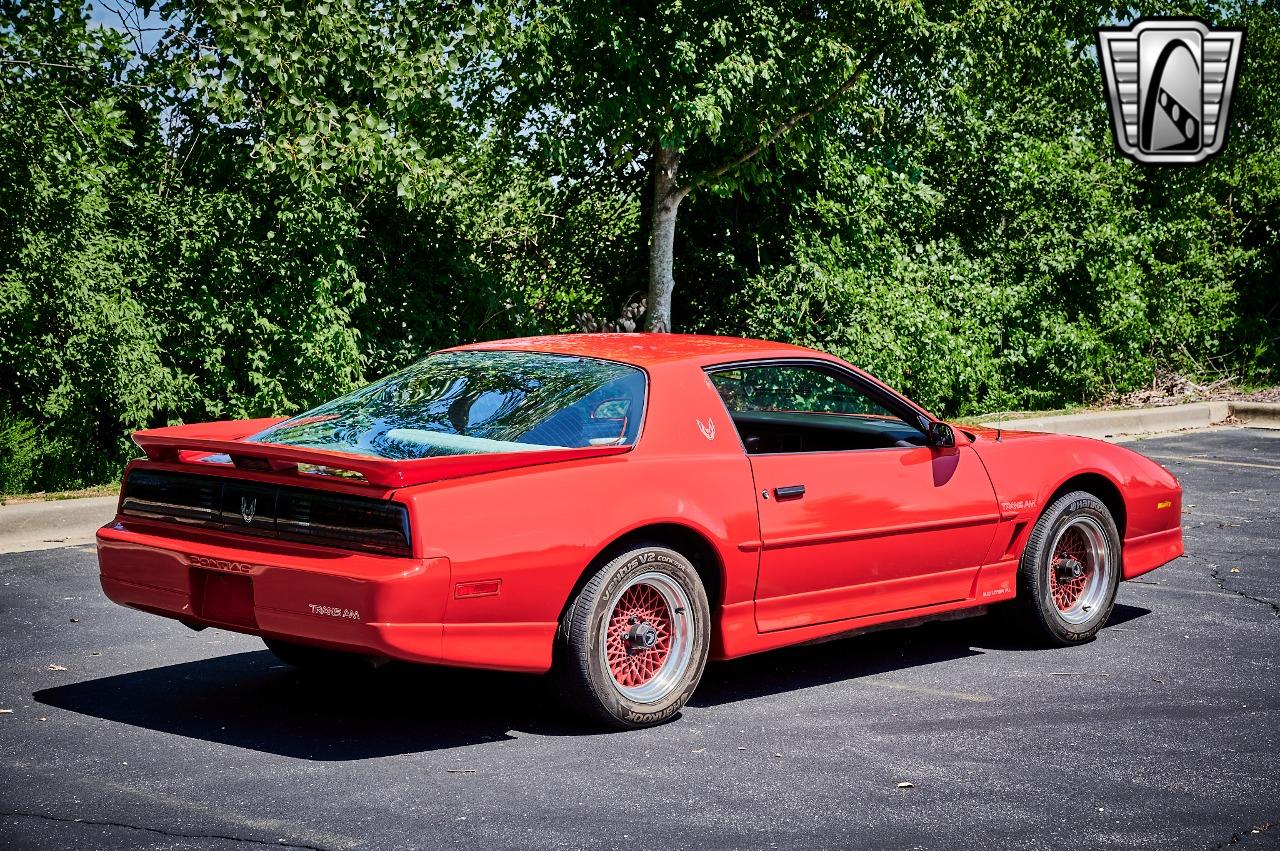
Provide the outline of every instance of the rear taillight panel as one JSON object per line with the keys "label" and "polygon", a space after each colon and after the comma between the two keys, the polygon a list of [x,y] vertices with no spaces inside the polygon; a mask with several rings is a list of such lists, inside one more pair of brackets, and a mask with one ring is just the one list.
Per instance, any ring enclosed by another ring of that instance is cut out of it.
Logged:
{"label": "rear taillight panel", "polygon": [[382,551],[408,551],[410,540],[406,505],[397,502],[282,487],[277,504],[276,527],[279,537]]}
{"label": "rear taillight panel", "polygon": [[122,486],[120,514],[187,525],[227,530],[256,536],[290,540],[324,546],[408,556],[412,553],[407,506],[391,500],[227,478],[159,470],[133,469]]}

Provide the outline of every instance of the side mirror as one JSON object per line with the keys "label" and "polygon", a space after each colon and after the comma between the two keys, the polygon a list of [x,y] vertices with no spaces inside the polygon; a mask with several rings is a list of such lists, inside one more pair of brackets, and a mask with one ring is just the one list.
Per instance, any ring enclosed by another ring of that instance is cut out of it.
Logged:
{"label": "side mirror", "polygon": [[954,430],[947,424],[940,421],[934,421],[929,424],[927,435],[928,446],[940,448],[948,448],[956,446]]}

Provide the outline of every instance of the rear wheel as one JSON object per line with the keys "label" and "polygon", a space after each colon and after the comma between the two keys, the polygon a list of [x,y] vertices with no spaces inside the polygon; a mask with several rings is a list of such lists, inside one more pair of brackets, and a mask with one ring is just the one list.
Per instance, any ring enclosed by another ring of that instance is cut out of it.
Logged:
{"label": "rear wheel", "polygon": [[1121,571],[1121,552],[1119,535],[1114,521],[1106,505],[1089,492],[1077,491],[1065,495],[1051,505],[1033,528],[1018,571],[1018,604],[1024,622],[1035,635],[1061,647],[1090,640],[1107,621],[1113,609]]}
{"label": "rear wheel", "polygon": [[707,659],[710,616],[706,592],[692,564],[680,553],[659,545],[642,545],[611,560],[592,576],[567,609],[559,633],[557,670],[564,692],[575,708],[611,725],[628,729],[660,723],[675,715],[684,706],[700,680]]}

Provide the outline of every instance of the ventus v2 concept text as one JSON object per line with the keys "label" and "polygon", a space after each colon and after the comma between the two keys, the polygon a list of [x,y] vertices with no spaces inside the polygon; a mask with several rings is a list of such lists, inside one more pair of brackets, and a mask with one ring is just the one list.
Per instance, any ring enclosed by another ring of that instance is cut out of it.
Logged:
{"label": "ventus v2 concept text", "polygon": [[115,602],[185,622],[256,634],[289,663],[325,668],[357,654],[432,664],[555,673],[576,706],[606,722],[626,727],[657,723],[677,713],[696,688],[706,663],[894,622],[913,621],[1004,602],[1039,639],[1062,646],[1090,639],[1108,619],[1119,584],[1181,555],[1180,486],[1167,470],[1126,448],[1087,439],[948,425],[860,370],[821,352],[769,342],[699,336],[601,334],[498,341],[436,352],[399,373],[293,418],[199,424],[140,431],[133,438],[146,454],[125,472],[117,517],[97,534],[102,586]]}

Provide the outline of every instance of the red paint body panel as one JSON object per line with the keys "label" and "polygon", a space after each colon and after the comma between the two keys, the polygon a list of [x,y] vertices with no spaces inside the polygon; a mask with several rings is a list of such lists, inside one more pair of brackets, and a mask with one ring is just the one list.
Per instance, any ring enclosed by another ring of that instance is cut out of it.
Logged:
{"label": "red paint body panel", "polygon": [[[823,353],[770,342],[677,335],[603,334],[496,341],[462,348],[551,352],[617,360],[642,368],[650,378],[644,420],[635,446],[448,457],[404,461],[241,441],[278,420],[228,422],[147,430],[134,437],[149,457],[129,469],[180,471],[394,500],[408,507],[413,555],[401,557],[273,540],[122,515],[98,532],[103,590],[116,602],[186,621],[418,662],[524,671],[549,669],[557,621],[590,567],[626,536],[665,538],[676,527],[703,542],[703,569],[714,586],[712,656],[728,658],[896,621],[943,614],[1013,598],[1017,565],[1030,528],[1055,494],[1083,474],[1114,488],[1123,504],[1124,576],[1129,579],[1181,555],[1180,490],[1175,478],[1158,465],[1122,447],[1084,439],[963,427],[955,449],[920,447],[748,456],[704,367],[741,361],[798,358],[836,363],[896,397],[885,385]],[[298,473],[299,462],[357,471],[364,482]],[[259,470],[199,462],[211,452],[258,460]],[[772,489],[803,483],[804,498],[778,501]]]}
{"label": "red paint body panel", "polygon": [[759,499],[762,551],[757,589],[757,625],[762,632],[967,599],[987,552],[999,517],[992,485],[979,458],[966,446],[946,451],[922,447],[752,456],[751,463],[758,488],[764,493],[797,482],[807,487],[803,500]]}
{"label": "red paint body panel", "polygon": [[1123,539],[1125,580],[1136,577],[1176,558],[1183,553],[1181,526],[1181,489],[1175,477],[1158,463],[1121,446],[1087,438],[1034,433],[1002,431],[998,442],[995,429],[970,429],[977,438],[973,445],[989,471],[1000,504],[1010,524],[1024,523],[1023,538],[1050,499],[1070,481],[1081,476],[1097,477],[1111,484],[1123,499],[1124,515],[1116,518]]}

